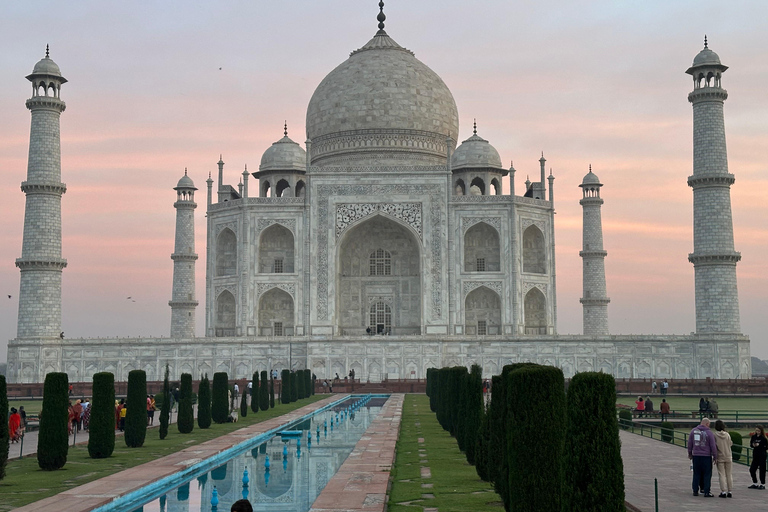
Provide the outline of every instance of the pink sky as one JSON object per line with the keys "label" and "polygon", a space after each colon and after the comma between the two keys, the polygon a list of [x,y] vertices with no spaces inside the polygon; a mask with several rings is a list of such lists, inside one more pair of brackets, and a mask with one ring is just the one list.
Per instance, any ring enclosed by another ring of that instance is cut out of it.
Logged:
{"label": "pink sky", "polygon": [[[471,135],[472,119],[477,117],[478,133],[497,148],[506,166],[514,159],[519,192],[527,174],[535,178],[542,149],[555,175],[558,307],[559,333],[581,333],[581,218],[579,185],[590,163],[604,185],[603,218],[611,332],[618,334],[687,334],[694,330],[692,246],[692,193],[685,180],[692,171],[692,112],[686,97],[693,83],[684,72],[703,45],[704,33],[728,69],[722,80],[730,95],[725,107],[730,169],[737,179],[731,191],[736,249],[744,256],[738,268],[742,331],[752,337],[752,355],[768,358],[768,281],[765,256],[768,252],[768,94],[768,4],[763,0],[728,2],[711,1],[641,2],[597,1],[487,2],[388,0],[386,32],[444,78],[459,108],[462,141]],[[32,90],[25,78],[50,43],[51,55],[69,81],[61,91],[68,108],[62,115],[62,179],[69,188],[63,199],[63,255],[70,262],[63,279],[63,329],[68,337],[165,336],[169,334],[175,187],[186,166],[197,187],[198,300],[204,298],[205,180],[223,153],[226,183],[235,184],[246,163],[255,172],[264,149],[281,137],[284,119],[294,140],[303,144],[306,105],[320,80],[375,33],[378,8],[374,0],[332,0],[316,2],[151,2],[115,4],[88,0],[72,3],[45,1],[3,4],[0,64],[0,272],[0,361],[6,360],[5,342],[15,336],[20,274],[13,261],[20,256],[25,196],[18,187],[25,178],[30,122],[24,103]],[[198,334],[204,334],[203,302],[197,317]]]}

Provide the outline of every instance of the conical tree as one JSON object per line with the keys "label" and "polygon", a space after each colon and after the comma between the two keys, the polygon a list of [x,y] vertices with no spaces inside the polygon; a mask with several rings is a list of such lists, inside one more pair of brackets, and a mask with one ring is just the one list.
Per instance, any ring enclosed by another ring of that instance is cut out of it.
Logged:
{"label": "conical tree", "polygon": [[128,385],[126,405],[127,409],[125,424],[125,433],[124,438],[127,447],[136,448],[143,446],[147,429],[147,395],[146,374],[144,370],[131,370],[128,376]]}
{"label": "conical tree", "polygon": [[0,480],[3,479],[6,473],[6,465],[8,460],[10,435],[9,430],[9,406],[7,396],[7,389],[6,380],[4,375],[0,375]]}
{"label": "conical tree", "polygon": [[472,365],[471,370],[466,380],[466,388],[465,392],[466,404],[466,408],[463,412],[464,422],[465,452],[469,463],[474,465],[476,457],[476,448],[478,435],[478,431],[482,421],[484,407],[483,402],[482,379],[482,368],[478,365]]}
{"label": "conical tree", "polygon": [[286,404],[291,403],[291,372],[287,369],[283,369],[281,373],[281,384],[280,395],[281,403]]}
{"label": "conical tree", "polygon": [[66,373],[51,372],[46,375],[44,386],[42,410],[40,416],[40,425],[38,437],[37,456],[38,464],[41,469],[48,471],[60,469],[66,463],[68,451],[68,377]]}
{"label": "conical tree", "polygon": [[270,377],[269,392],[269,404],[270,408],[274,408],[275,406],[275,402],[274,383],[274,379]]}
{"label": "conical tree", "polygon": [[170,420],[170,413],[171,403],[170,405],[171,396],[169,378],[169,365],[166,364],[165,369],[165,373],[163,387],[161,408],[159,421],[160,425],[159,430],[159,438],[162,440],[166,438],[168,433],[168,428]]}
{"label": "conical tree", "polygon": [[592,372],[577,373],[571,380],[567,394],[568,434],[565,438],[565,464],[564,509],[575,512],[600,511],[624,511],[624,477],[618,423],[615,408],[616,401],[615,380],[610,374]]}
{"label": "conical tree", "polygon": [[259,387],[258,400],[259,406],[263,412],[270,408],[270,395],[267,371],[261,371],[261,382]]}
{"label": "conical tree", "polygon": [[240,414],[242,417],[246,417],[248,412],[247,395],[244,391],[241,395],[240,408]]}
{"label": "conical tree", "polygon": [[262,392],[263,390],[261,386],[259,386],[259,372],[254,372],[252,377],[251,402],[251,410],[255,413],[259,411],[260,405]]}
{"label": "conical tree", "polygon": [[229,414],[228,385],[228,376],[226,372],[218,372],[214,374],[212,386],[212,418],[215,423],[220,424],[226,422]]}
{"label": "conical tree", "polygon": [[106,458],[111,456],[115,447],[115,399],[114,374],[107,372],[93,374],[93,391],[89,427],[88,451],[91,458]]}
{"label": "conical tree", "polygon": [[198,401],[197,399],[198,407],[198,427],[202,429],[206,429],[210,427],[212,421],[211,414],[211,389],[207,373],[201,379],[198,388]]}
{"label": "conical tree", "polygon": [[184,372],[181,376],[178,414],[177,425],[179,432],[183,434],[192,433],[194,426],[194,413],[192,401],[192,375]]}
{"label": "conical tree", "polygon": [[291,395],[290,400],[292,403],[298,401],[298,382],[299,380],[297,376],[297,372],[290,372],[291,391]]}

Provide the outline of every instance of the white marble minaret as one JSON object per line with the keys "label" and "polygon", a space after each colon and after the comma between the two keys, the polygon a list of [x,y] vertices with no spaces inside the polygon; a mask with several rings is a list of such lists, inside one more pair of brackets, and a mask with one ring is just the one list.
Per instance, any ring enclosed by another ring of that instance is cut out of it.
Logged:
{"label": "white marble minaret", "polygon": [[195,334],[195,312],[198,302],[195,298],[195,263],[199,256],[195,252],[194,221],[194,211],[197,206],[194,200],[194,193],[197,189],[185,169],[185,173],[174,189],[177,193],[177,199],[174,205],[177,211],[176,220],[175,243],[175,249],[171,257],[174,263],[172,300],[168,302],[172,309],[171,324],[171,338],[193,338]]}
{"label": "white marble minaret", "polygon": [[688,177],[688,185],[693,188],[694,248],[688,259],[694,265],[695,279],[696,333],[740,333],[740,321],[736,271],[736,264],[741,258],[740,253],[734,250],[733,229],[730,196],[730,187],[736,179],[728,171],[723,109],[728,92],[721,86],[721,76],[728,68],[720,63],[719,55],[709,49],[705,36],[704,49],[694,58],[693,65],[685,72],[693,76],[694,90],[687,96],[693,107],[693,175]]}
{"label": "white marble minaret", "polygon": [[61,199],[66,190],[65,184],[61,182],[60,129],[60,115],[67,105],[60,99],[60,86],[68,81],[61,75],[59,67],[50,59],[46,48],[46,56],[35,65],[32,73],[26,77],[32,84],[32,97],[26,101],[26,106],[31,112],[31,124],[27,178],[20,186],[26,197],[22,253],[16,264],[21,273],[17,332],[17,339],[33,339],[58,338],[61,332],[61,291],[62,271],[68,263],[61,256],[62,233],[61,228]]}
{"label": "white marble minaret", "polygon": [[579,185],[583,191],[583,198],[579,201],[583,208],[583,250],[578,254],[582,257],[583,265],[583,296],[580,300],[583,306],[583,335],[608,335],[608,315],[607,310],[610,300],[606,294],[606,285],[604,259],[608,254],[603,247],[602,225],[601,218],[601,207],[604,201],[600,196],[601,184],[598,177],[593,173],[590,165],[589,173],[584,177],[583,182]]}

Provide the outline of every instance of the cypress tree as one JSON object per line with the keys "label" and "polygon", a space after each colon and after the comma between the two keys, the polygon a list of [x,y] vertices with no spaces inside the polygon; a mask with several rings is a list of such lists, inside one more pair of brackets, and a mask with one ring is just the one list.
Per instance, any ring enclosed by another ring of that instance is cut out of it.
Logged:
{"label": "cypress tree", "polygon": [[461,451],[466,452],[467,450],[468,435],[467,414],[469,407],[469,375],[466,367],[461,366],[454,368],[457,387],[457,393],[454,402],[456,414],[455,418],[456,426],[456,434],[457,442]]}
{"label": "cypress tree", "polygon": [[106,458],[111,456],[115,447],[115,399],[114,374],[107,372],[93,374],[93,391],[89,427],[88,453],[91,458]]}
{"label": "cypress tree", "polygon": [[268,379],[267,370],[261,372],[261,382],[259,390],[258,401],[258,405],[262,411],[267,411],[270,407],[270,383],[268,383]]}
{"label": "cypress tree", "polygon": [[490,481],[490,472],[488,466],[488,455],[490,448],[490,438],[489,415],[484,406],[481,411],[481,416],[480,425],[478,429],[476,439],[474,451],[475,463],[475,468],[478,475],[483,481]]}
{"label": "cypress tree", "polygon": [[286,404],[291,403],[291,373],[288,369],[283,369],[281,373],[281,393],[280,395],[281,403]]}
{"label": "cypress tree", "polygon": [[571,380],[567,395],[568,434],[565,438],[565,464],[568,469],[565,475],[563,509],[575,512],[602,511],[625,511],[625,503],[623,463],[621,456],[618,422],[615,407],[616,402],[615,381],[612,375],[596,372],[577,373]]}
{"label": "cypress tree", "polygon": [[303,374],[303,370],[298,370],[294,372],[294,376],[296,384],[296,400],[299,400],[305,398],[305,394],[304,385],[305,384]]}
{"label": "cypress tree", "polygon": [[68,377],[66,373],[53,372],[46,375],[44,386],[43,403],[40,418],[40,424],[38,437],[37,458],[40,469],[50,471],[62,468],[66,463],[68,451],[68,420],[69,416],[68,409]]}
{"label": "cypress tree", "polygon": [[177,421],[177,427],[179,432],[183,434],[192,433],[194,426],[194,413],[192,401],[192,375],[184,372],[181,376],[178,414]]}
{"label": "cypress tree", "polygon": [[162,440],[166,438],[168,433],[168,427],[170,420],[171,396],[169,378],[169,365],[166,364],[165,369],[160,416],[159,421],[160,425],[159,430],[159,438]]}
{"label": "cypress tree", "polygon": [[211,414],[211,393],[210,382],[206,373],[201,379],[198,388],[198,427],[202,429],[206,429],[210,427],[212,421]]}
{"label": "cypress tree", "polygon": [[9,430],[9,406],[7,396],[7,387],[6,380],[4,375],[0,375],[0,480],[3,479],[6,473],[6,468],[9,452],[10,433]]}
{"label": "cypress tree", "polygon": [[259,385],[259,372],[254,372],[252,377],[252,381],[253,385],[251,392],[251,409],[254,413],[258,412],[260,407],[261,397],[264,391],[263,386]]}
{"label": "cypress tree", "polygon": [[469,463],[474,465],[476,457],[476,449],[479,427],[481,424],[484,410],[482,384],[482,368],[478,365],[472,365],[470,373],[466,377],[466,388],[465,392],[466,400],[466,407],[462,413],[464,421],[465,452]]}
{"label": "cypress tree", "polygon": [[228,386],[228,376],[226,372],[218,372],[214,374],[212,386],[212,419],[216,424],[226,423],[229,413]]}
{"label": "cypress tree", "polygon": [[510,511],[524,511],[561,510],[564,478],[565,438],[574,434],[566,430],[564,379],[562,371],[556,367],[527,365],[511,371],[506,377],[508,413],[507,417],[508,433],[506,450],[509,472],[508,486],[516,491],[509,497]]}
{"label": "cypress tree", "polygon": [[270,408],[274,408],[275,406],[274,384],[274,379],[270,377],[269,394],[269,404]]}
{"label": "cypress tree", "polygon": [[248,412],[247,393],[243,392],[241,395],[240,410],[240,414],[242,417],[246,417]]}
{"label": "cypress tree", "polygon": [[[508,485],[507,480],[501,477],[504,473],[502,462],[506,463],[506,458],[501,455],[506,453],[504,449],[506,443],[506,430],[504,420],[506,413],[506,393],[505,388],[502,384],[502,375],[493,375],[492,380],[492,393],[490,405],[488,410],[489,442],[486,460],[488,474],[496,492],[504,499],[503,491]],[[508,503],[504,508],[508,510]]]}
{"label": "cypress tree", "polygon": [[430,408],[432,412],[436,412],[436,397],[435,388],[436,372],[437,372],[436,368],[428,368],[426,374],[426,393],[429,398]]}
{"label": "cypress tree", "polygon": [[291,392],[290,399],[291,403],[298,401],[298,380],[296,372],[291,372],[290,375],[291,388],[290,386]]}
{"label": "cypress tree", "polygon": [[143,446],[147,429],[147,397],[146,374],[144,370],[131,370],[128,376],[128,384],[126,405],[127,409],[125,424],[125,430],[124,439],[127,447],[136,448]]}
{"label": "cypress tree", "polygon": [[305,389],[305,397],[309,397],[314,394],[313,389],[313,384],[310,369],[304,369]]}

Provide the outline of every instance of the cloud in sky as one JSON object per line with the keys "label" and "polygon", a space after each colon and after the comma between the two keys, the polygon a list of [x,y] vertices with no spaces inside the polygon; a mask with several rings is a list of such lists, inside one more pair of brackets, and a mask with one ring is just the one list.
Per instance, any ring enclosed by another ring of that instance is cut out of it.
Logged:
{"label": "cloud in sky", "polygon": [[[736,246],[744,257],[738,267],[742,330],[751,336],[753,354],[768,358],[767,201],[768,122],[767,5],[763,0],[724,3],[709,0],[648,3],[596,1],[486,2],[388,0],[386,31],[444,79],[456,98],[461,124],[460,142],[471,134],[473,117],[478,119],[478,133],[497,148],[505,165],[514,160],[518,193],[527,175],[535,179],[542,149],[555,176],[558,307],[558,328],[561,333],[581,333],[581,217],[579,184],[590,163],[605,185],[603,215],[611,332],[618,333],[687,333],[694,330],[693,269],[686,256],[692,249],[692,192],[685,182],[692,169],[692,112],[686,97],[693,83],[684,72],[702,46],[704,33],[729,69],[722,80],[730,95],[725,107],[730,170],[737,178],[731,192]],[[197,218],[197,298],[204,299],[205,237],[205,180],[223,153],[226,183],[236,184],[245,164],[254,172],[264,151],[281,136],[285,119],[292,139],[303,143],[306,106],[316,85],[353,50],[363,45],[376,31],[377,2],[354,0],[307,2],[180,2],[111,4],[92,0],[73,3],[46,1],[4,4],[0,62],[0,237],[0,282],[8,298],[0,310],[0,361],[5,359],[5,341],[15,336],[19,275],[12,262],[21,255],[24,197],[18,186],[25,179],[30,116],[23,103],[32,90],[25,78],[48,45],[68,82],[61,91],[68,108],[62,115],[62,179],[69,186],[62,203],[65,256],[63,326],[67,336],[157,336],[169,333],[175,194],[173,188],[186,167],[199,188]],[[204,333],[203,302],[197,317],[198,334]]]}

